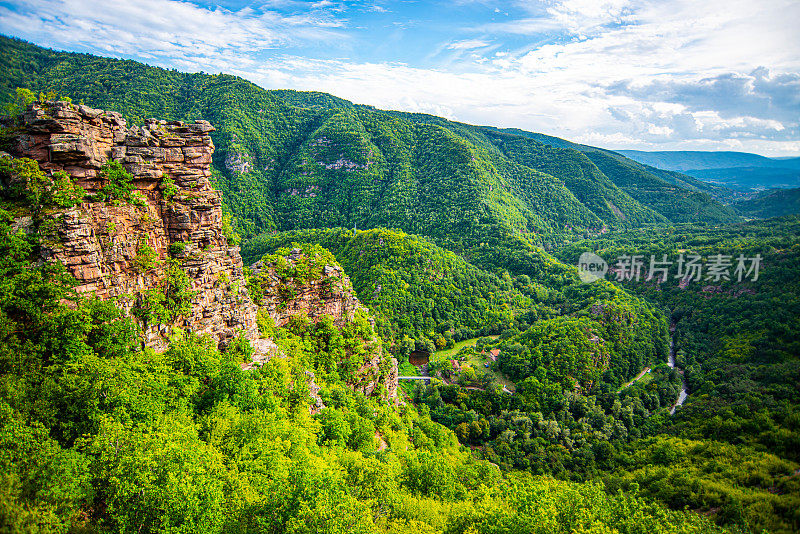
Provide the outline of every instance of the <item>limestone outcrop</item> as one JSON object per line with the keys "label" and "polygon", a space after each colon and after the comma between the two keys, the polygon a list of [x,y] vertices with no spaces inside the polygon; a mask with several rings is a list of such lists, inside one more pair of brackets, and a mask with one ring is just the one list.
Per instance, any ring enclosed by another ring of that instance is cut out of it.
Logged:
{"label": "limestone outcrop", "polygon": [[[294,316],[303,315],[313,322],[317,322],[324,316],[332,317],[334,326],[341,328],[352,321],[359,310],[370,324],[370,337],[365,340],[366,355],[356,371],[350,385],[356,390],[368,395],[378,394],[381,384],[386,387],[385,395],[390,399],[396,399],[398,383],[398,373],[397,360],[384,352],[374,329],[374,319],[356,296],[349,278],[335,261],[325,262],[313,268],[314,261],[299,248],[295,248],[280,258],[282,266],[260,260],[250,266],[252,277],[258,287],[256,300],[262,311],[266,313],[275,327],[285,327]],[[300,270],[307,273],[316,270],[320,272],[300,279],[289,276],[286,272],[295,272],[296,266],[303,266]],[[265,352],[261,359],[268,359],[270,354]],[[259,364],[258,356],[254,364]]]}
{"label": "limestone outcrop", "polygon": [[[212,337],[223,350],[235,336],[242,334],[257,349],[252,363],[243,365],[247,370],[282,352],[272,339],[260,335],[257,324],[258,308],[248,290],[238,246],[231,246],[224,234],[220,195],[211,184],[211,164],[214,147],[210,134],[215,128],[206,121],[187,122],[148,120],[144,126],[128,127],[121,115],[64,102],[35,102],[19,117],[3,120],[5,144],[12,156],[34,159],[49,176],[62,170],[88,195],[72,208],[43,210],[34,217],[20,212],[14,225],[19,229],[39,232],[42,237],[42,260],[62,262],[78,282],[77,291],[104,299],[113,299],[127,312],[139,318],[144,332],[144,343],[159,352],[166,349],[174,328]],[[362,307],[341,267],[334,263],[287,294],[274,266],[261,264],[253,267],[266,282],[258,301],[278,328],[285,325],[292,316],[301,314],[316,322],[324,315],[333,316],[336,327],[343,328]],[[383,354],[374,330],[352,386],[368,395],[377,394],[384,383],[390,399],[397,395],[397,361]],[[176,276],[185,282],[186,305],[166,320],[140,312],[154,301],[176,291],[170,284]],[[132,190],[124,200],[104,198],[102,193],[110,180],[107,162],[119,162],[130,175]],[[309,387],[317,409],[321,407],[312,372]],[[285,261],[292,263],[300,258],[294,250]]]}
{"label": "limestone outcrop", "polygon": [[101,299],[115,298],[129,312],[147,291],[162,285],[168,260],[172,257],[188,277],[193,296],[189,313],[175,318],[173,325],[144,324],[146,343],[158,351],[166,348],[169,331],[173,326],[201,334],[208,334],[223,347],[241,331],[249,341],[257,343],[256,308],[248,295],[238,247],[230,246],[222,231],[221,195],[211,186],[211,162],[214,146],[209,134],[215,129],[206,120],[190,123],[149,120],[144,126],[128,128],[119,114],[61,102],[36,102],[10,128],[12,134],[11,155],[35,159],[45,172],[65,171],[90,195],[99,191],[107,182],[100,169],[109,160],[119,161],[131,175],[138,202],[83,202],[71,209],[49,214],[50,233],[45,241],[44,259],[61,261],[78,281],[77,291],[94,294]]}

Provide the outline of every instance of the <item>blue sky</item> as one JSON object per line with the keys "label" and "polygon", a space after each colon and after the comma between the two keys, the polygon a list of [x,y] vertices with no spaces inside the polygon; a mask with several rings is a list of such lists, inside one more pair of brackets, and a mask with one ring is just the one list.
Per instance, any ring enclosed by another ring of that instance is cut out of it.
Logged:
{"label": "blue sky", "polygon": [[741,150],[776,156],[800,155],[800,40],[796,26],[800,16],[798,0],[562,0],[495,2],[490,0],[398,1],[193,0],[0,0],[0,31],[47,47],[141,60],[149,64],[189,71],[222,72],[240,75],[264,87],[317,90],[381,108],[432,113],[461,121],[537,131],[607,148],[725,150]]}

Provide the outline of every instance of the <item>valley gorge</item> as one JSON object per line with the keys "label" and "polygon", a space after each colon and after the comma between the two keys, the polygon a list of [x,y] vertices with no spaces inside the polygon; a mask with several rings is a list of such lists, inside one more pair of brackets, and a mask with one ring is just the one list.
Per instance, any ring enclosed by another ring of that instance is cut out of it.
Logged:
{"label": "valley gorge", "polygon": [[[82,296],[114,301],[126,314],[136,317],[142,329],[143,344],[157,351],[165,351],[176,331],[209,337],[223,351],[239,335],[254,347],[253,361],[241,364],[250,370],[283,353],[271,338],[260,335],[257,323],[258,306],[250,298],[238,246],[232,245],[224,234],[220,194],[211,184],[211,166],[214,145],[209,134],[215,129],[207,120],[193,122],[148,120],[143,126],[128,128],[120,114],[58,101],[37,102],[19,116],[4,123],[10,155],[36,161],[46,176],[64,172],[87,194],[82,201],[67,209],[51,207],[30,215],[24,205],[18,208],[12,229],[41,235],[40,261],[62,263],[77,282],[75,291]],[[263,311],[278,328],[299,313],[315,322],[328,315],[338,329],[352,321],[357,309],[367,314],[338,264],[324,265],[319,279],[308,279],[290,295],[280,292],[274,266],[258,262],[254,272],[276,282],[261,289]],[[368,395],[381,393],[387,400],[396,398],[397,362],[382,351],[376,339],[371,340],[368,358],[358,366],[358,378],[351,385]],[[99,200],[111,181],[106,170],[108,162],[118,162],[130,175],[130,191],[122,198]],[[153,312],[165,299],[181,292],[184,302],[173,303],[166,316]],[[20,177],[13,177],[3,187],[12,191]],[[284,260],[291,262],[305,259],[298,251]],[[185,287],[176,287],[175,278],[182,280]]]}
{"label": "valley gorge", "polygon": [[[800,362],[800,216],[751,220],[728,188],[631,160],[619,152],[520,129],[468,124],[424,113],[383,110],[316,91],[265,89],[240,76],[191,72],[83,53],[61,52],[0,35],[0,228],[0,532],[207,532],[485,534],[500,532],[790,533],[800,531]],[[605,278],[584,284],[575,265],[589,251],[610,264]],[[651,272],[654,258],[666,271],[661,282],[614,276],[624,258]],[[732,272],[741,253],[753,271]],[[691,258],[698,277],[680,277]],[[419,373],[420,355],[431,371]]]}

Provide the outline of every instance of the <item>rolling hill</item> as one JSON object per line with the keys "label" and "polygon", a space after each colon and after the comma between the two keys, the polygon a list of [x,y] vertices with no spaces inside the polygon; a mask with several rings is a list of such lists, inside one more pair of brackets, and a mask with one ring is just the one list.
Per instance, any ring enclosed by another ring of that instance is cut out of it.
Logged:
{"label": "rolling hill", "polygon": [[662,169],[681,172],[703,181],[724,187],[743,190],[796,187],[800,184],[800,158],[768,158],[757,154],[738,152],[676,151],[648,152],[644,151],[621,150],[619,153],[638,162]]}
{"label": "rolling hill", "polygon": [[664,173],[607,151],[578,149],[565,140],[562,150],[555,150],[526,132],[506,132],[454,122],[428,115],[381,111],[321,93],[263,89],[239,77],[220,74],[186,73],[97,56],[53,51],[14,39],[0,37],[0,101],[9,103],[17,86],[56,93],[93,106],[121,111],[133,123],[152,116],[179,120],[207,119],[215,125],[214,175],[227,208],[236,217],[239,230],[246,239],[262,232],[324,227],[393,228],[430,237],[442,246],[462,252],[487,240],[517,234],[541,243],[543,236],[674,222],[724,223],[739,217],[689,177]]}

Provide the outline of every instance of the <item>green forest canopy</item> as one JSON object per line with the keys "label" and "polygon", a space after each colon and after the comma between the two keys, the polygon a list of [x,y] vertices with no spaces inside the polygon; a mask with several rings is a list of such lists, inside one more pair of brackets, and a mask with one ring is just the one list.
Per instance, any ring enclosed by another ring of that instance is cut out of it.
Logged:
{"label": "green forest canopy", "polygon": [[[134,123],[148,117],[209,120],[216,125],[214,171],[227,210],[235,216],[251,260],[295,242],[326,246],[346,270],[363,302],[377,315],[379,332],[398,354],[442,340],[499,332],[497,366],[518,383],[513,397],[480,375],[467,387],[439,384],[415,389],[412,403],[399,411],[353,393],[318,350],[321,336],[351,335],[300,325],[277,336],[290,359],[275,359],[259,372],[241,373],[236,351],[221,354],[205,340],[178,337],[164,355],[137,349],[135,325],[106,302],[80,301],[76,310],[59,304],[72,283],[50,265],[29,269],[36,239],[11,233],[9,216],[2,214],[4,300],[0,301],[0,437],[2,441],[0,519],[59,532],[81,525],[102,530],[247,531],[525,531],[534,523],[547,532],[617,528],[621,532],[715,531],[706,519],[683,508],[709,513],[718,524],[750,532],[800,530],[797,452],[800,448],[798,329],[798,218],[740,225],[735,211],[719,202],[727,193],[681,174],[649,168],[610,152],[528,132],[476,127],[426,115],[379,111],[320,93],[266,91],[235,76],[172,72],[132,62],[52,51],[0,37],[0,98],[10,103],[19,87],[58,93],[93,106],[121,111]],[[707,253],[763,253],[767,267],[758,285],[714,289],[579,283],[573,263],[580,251],[668,253],[686,249]],[[678,360],[691,390],[686,406],[669,416],[681,378],[665,364],[669,324],[674,321]],[[327,410],[307,416],[306,369],[318,370]],[[626,388],[620,386],[647,365],[654,368],[648,380]]]}

